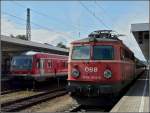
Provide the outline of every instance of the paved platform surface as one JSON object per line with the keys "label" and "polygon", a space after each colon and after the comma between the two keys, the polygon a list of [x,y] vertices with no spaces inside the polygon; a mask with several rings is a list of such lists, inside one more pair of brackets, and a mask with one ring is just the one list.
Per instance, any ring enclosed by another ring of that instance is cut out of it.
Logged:
{"label": "paved platform surface", "polygon": [[145,73],[140,76],[142,77],[139,77],[133,85],[125,95],[126,96],[123,96],[120,100],[113,108],[110,112],[149,112],[149,74],[147,70]]}
{"label": "paved platform surface", "polygon": [[3,77],[2,79],[1,77],[1,82],[5,81],[3,82],[8,81],[11,79],[8,77]]}

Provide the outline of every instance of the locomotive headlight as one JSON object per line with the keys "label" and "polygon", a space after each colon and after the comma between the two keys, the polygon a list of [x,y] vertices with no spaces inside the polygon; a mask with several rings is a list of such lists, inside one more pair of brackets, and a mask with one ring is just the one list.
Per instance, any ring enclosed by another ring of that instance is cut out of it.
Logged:
{"label": "locomotive headlight", "polygon": [[80,74],[80,73],[77,69],[73,69],[71,74],[74,78],[78,78]]}
{"label": "locomotive headlight", "polygon": [[112,72],[110,70],[106,69],[104,72],[104,77],[108,79],[112,77]]}

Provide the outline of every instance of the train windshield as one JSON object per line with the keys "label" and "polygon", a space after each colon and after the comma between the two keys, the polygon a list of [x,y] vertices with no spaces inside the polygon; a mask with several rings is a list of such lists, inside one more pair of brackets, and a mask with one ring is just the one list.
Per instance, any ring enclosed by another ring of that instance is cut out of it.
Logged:
{"label": "train windshield", "polygon": [[114,52],[114,48],[112,46],[108,46],[102,45],[100,46],[94,46],[93,49],[93,59],[96,60],[112,60],[113,58]]}
{"label": "train windshield", "polygon": [[12,69],[31,69],[32,65],[32,57],[30,56],[17,56],[13,57],[11,64]]}
{"label": "train windshield", "polygon": [[90,58],[90,46],[74,46],[72,52],[72,59],[75,60],[89,60]]}

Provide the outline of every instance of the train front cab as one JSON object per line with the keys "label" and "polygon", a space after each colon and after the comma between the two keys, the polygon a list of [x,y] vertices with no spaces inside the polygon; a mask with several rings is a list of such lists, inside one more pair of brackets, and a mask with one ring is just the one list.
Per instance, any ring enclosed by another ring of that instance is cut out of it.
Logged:
{"label": "train front cab", "polygon": [[26,80],[42,80],[42,76],[40,76],[43,72],[43,60],[41,59],[37,59],[35,55],[18,55],[20,56],[15,56],[12,58],[11,67],[11,76],[13,79]]}
{"label": "train front cab", "polygon": [[48,79],[54,77],[52,78],[61,77],[66,77],[67,75],[67,66],[68,68],[67,61],[67,56],[56,55],[54,54],[39,53],[35,53],[31,55],[22,55],[14,56],[11,63],[11,77],[26,80],[44,81]]}
{"label": "train front cab", "polygon": [[120,71],[123,67],[122,62],[120,59],[120,43],[116,41],[117,42],[107,43],[100,43],[80,44],[82,45],[77,44],[73,44],[70,54],[69,58],[68,79],[68,90],[73,93],[85,94],[89,94],[90,93],[94,95],[105,94],[111,94],[117,92],[119,92],[122,88],[123,87],[122,82],[122,71]]}
{"label": "train front cab", "polygon": [[21,55],[17,56],[15,56],[12,58],[10,72],[11,72],[10,77],[13,79],[30,79],[31,77],[31,75],[33,71],[33,56]]}

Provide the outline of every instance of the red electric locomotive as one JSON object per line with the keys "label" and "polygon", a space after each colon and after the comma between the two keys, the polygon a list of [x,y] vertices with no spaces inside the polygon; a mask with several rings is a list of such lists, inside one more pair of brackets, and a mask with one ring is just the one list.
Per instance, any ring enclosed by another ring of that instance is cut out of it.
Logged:
{"label": "red electric locomotive", "polygon": [[124,45],[122,41],[118,39],[118,35],[114,34],[113,34],[111,30],[98,30],[100,31],[95,31],[89,35],[89,37],[84,39],[72,42],[70,52],[68,64],[68,91],[75,95],[90,96],[92,97],[109,94],[114,94],[118,93],[128,84],[136,77],[135,71],[136,72],[140,73],[142,71],[136,71],[136,67],[134,54],[133,53],[129,48]]}
{"label": "red electric locomotive", "polygon": [[32,79],[38,81],[43,81],[47,79],[47,78],[54,77],[67,76],[68,68],[68,63],[67,65],[68,57],[69,56],[62,55],[52,54],[36,52],[29,51],[29,52],[24,53],[18,56],[14,56],[12,59],[11,64],[11,77],[19,78],[24,79]]}

